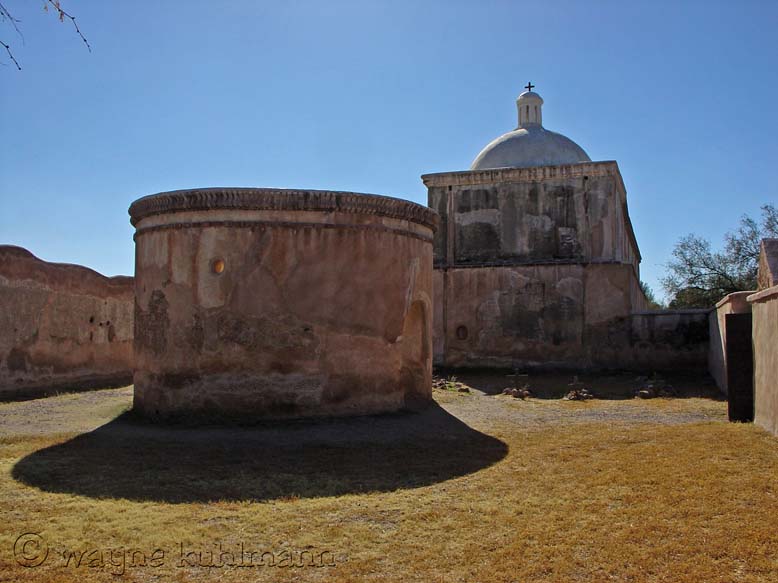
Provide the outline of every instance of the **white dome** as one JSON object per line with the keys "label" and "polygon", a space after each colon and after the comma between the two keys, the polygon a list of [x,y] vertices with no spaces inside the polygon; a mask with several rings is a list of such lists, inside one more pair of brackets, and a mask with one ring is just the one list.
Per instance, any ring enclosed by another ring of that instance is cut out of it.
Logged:
{"label": "white dome", "polygon": [[581,163],[592,161],[583,149],[570,139],[560,134],[546,130],[540,125],[533,127],[521,128],[507,133],[490,142],[478,155],[471,166],[471,170],[477,170],[507,167],[531,167]]}
{"label": "white dome", "polygon": [[542,98],[536,93],[528,91],[521,94],[517,100],[519,127],[515,130],[507,133],[490,142],[478,155],[471,166],[470,170],[479,170],[509,167],[520,168],[581,163],[592,161],[583,149],[570,139],[560,134],[544,129],[542,125]]}

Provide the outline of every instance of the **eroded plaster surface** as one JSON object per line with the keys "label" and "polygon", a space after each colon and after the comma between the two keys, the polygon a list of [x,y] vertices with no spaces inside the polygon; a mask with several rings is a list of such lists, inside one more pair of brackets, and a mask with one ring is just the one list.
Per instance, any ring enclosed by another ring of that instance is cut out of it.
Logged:
{"label": "eroded plaster surface", "polygon": [[135,409],[151,417],[193,416],[254,418],[365,414],[423,406],[431,399],[432,239],[437,217],[424,207],[395,199],[340,193],[246,189],[235,192],[190,191],[160,195],[164,202],[130,207],[136,229],[136,337]]}

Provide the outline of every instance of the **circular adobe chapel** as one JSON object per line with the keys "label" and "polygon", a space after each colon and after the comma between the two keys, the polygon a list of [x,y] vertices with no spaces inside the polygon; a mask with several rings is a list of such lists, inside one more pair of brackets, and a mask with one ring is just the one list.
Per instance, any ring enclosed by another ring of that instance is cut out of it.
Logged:
{"label": "circular adobe chapel", "polygon": [[167,192],[140,198],[130,206],[131,223],[136,227],[134,410],[147,417],[221,420],[356,415],[420,408],[431,400],[432,237],[439,217],[427,207],[390,197],[342,192],[248,188],[210,188]]}

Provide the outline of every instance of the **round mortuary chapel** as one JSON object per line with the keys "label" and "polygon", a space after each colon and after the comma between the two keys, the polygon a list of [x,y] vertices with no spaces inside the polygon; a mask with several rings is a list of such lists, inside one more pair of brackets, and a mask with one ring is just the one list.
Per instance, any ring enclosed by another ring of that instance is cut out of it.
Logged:
{"label": "round mortuary chapel", "polygon": [[175,418],[216,420],[358,415],[419,408],[431,401],[432,238],[439,218],[427,207],[390,197],[342,192],[243,188],[211,188],[166,192],[138,199],[129,208],[132,223],[136,229],[134,410],[151,419]]}

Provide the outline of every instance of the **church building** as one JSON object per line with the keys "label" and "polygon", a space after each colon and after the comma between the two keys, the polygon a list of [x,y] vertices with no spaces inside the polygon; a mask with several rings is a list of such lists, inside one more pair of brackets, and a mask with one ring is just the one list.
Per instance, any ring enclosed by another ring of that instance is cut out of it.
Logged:
{"label": "church building", "polygon": [[629,217],[625,187],[616,161],[593,162],[580,146],[567,137],[543,128],[543,100],[530,83],[517,100],[518,127],[493,140],[478,154],[469,170],[423,175],[430,205],[442,218],[434,240],[434,297],[433,352],[436,365],[452,367],[530,367],[538,365],[569,368],[618,367],[634,356],[624,351],[632,344],[633,324],[630,315],[646,310],[647,300],[640,287],[639,265],[641,257]]}

